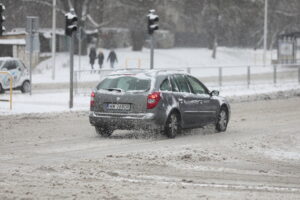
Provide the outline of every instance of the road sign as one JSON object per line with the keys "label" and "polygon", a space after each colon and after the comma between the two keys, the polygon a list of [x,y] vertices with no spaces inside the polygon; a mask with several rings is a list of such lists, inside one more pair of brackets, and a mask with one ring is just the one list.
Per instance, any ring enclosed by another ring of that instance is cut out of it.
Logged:
{"label": "road sign", "polygon": [[30,96],[32,93],[32,54],[34,51],[39,52],[40,48],[38,31],[39,27],[39,18],[34,16],[28,16],[26,20],[26,33],[27,31],[26,38],[26,51],[30,52],[29,53],[29,59],[30,83]]}
{"label": "road sign", "polygon": [[26,32],[29,34],[33,34],[38,32],[39,26],[39,18],[35,16],[28,16],[26,19]]}
{"label": "road sign", "polygon": [[39,52],[40,50],[40,45],[38,32],[39,26],[39,18],[34,16],[29,16],[31,17],[27,17],[26,26],[26,33],[27,31],[26,40],[26,51],[31,53],[34,52]]}

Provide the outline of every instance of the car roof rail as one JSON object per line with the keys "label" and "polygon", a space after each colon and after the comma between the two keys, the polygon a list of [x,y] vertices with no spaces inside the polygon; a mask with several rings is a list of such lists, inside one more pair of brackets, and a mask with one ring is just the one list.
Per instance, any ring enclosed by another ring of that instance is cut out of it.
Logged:
{"label": "car roof rail", "polygon": [[117,69],[114,71],[120,71],[133,70],[140,71],[144,70],[148,70],[149,69],[141,68],[126,68],[122,69]]}
{"label": "car roof rail", "polygon": [[154,69],[138,68],[140,69],[134,68],[127,68],[123,69],[117,69],[112,72],[112,74],[116,74],[126,72],[134,72],[132,73],[141,72],[152,72],[155,76],[159,74],[159,73],[166,72],[173,73],[171,72],[176,73],[174,72],[181,73],[186,73],[186,70],[184,69]]}
{"label": "car roof rail", "polygon": [[184,69],[157,69],[156,75],[157,74],[161,72],[171,72],[169,73],[174,72],[182,72],[180,73],[185,72],[187,71]]}

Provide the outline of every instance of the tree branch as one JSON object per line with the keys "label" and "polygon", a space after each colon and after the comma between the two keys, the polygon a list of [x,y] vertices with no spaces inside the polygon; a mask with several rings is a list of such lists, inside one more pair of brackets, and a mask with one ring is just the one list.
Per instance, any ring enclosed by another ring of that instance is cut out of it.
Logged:
{"label": "tree branch", "polygon": [[81,21],[85,22],[87,18],[87,13],[90,1],[91,0],[84,0],[82,8],[81,19]]}
{"label": "tree branch", "polygon": [[93,26],[97,29],[98,29],[104,26],[109,24],[110,22],[111,24],[111,21],[107,21],[99,24],[100,23],[98,23],[92,18],[90,14],[87,14],[87,18],[92,26]]}
{"label": "tree branch", "polygon": [[300,15],[297,13],[293,13],[277,10],[273,11],[277,14],[286,16],[287,17],[296,17]]}
{"label": "tree branch", "polygon": [[[35,3],[51,7],[51,8],[53,7],[52,2],[47,1],[33,0],[22,0],[23,2],[28,3]],[[66,14],[66,11],[57,7],[56,6],[56,11],[57,11],[63,14]]]}
{"label": "tree branch", "polygon": [[73,8],[74,10],[74,7],[72,3],[71,0],[68,0],[68,4],[70,9],[72,9]]}

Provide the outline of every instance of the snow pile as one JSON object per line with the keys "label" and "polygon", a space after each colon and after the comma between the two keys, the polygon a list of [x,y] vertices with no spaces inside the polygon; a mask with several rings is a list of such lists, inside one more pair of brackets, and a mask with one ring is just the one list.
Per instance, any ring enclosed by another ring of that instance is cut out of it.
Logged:
{"label": "snow pile", "polygon": [[288,160],[300,160],[300,156],[299,152],[295,152],[279,150],[272,149],[268,151],[265,151],[264,153],[267,157],[271,157],[272,159],[279,160],[283,160],[281,159]]}

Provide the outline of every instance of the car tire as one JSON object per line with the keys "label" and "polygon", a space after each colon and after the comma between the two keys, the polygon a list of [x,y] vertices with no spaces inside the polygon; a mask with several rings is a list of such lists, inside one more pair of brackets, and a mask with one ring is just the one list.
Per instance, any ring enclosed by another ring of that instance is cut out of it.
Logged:
{"label": "car tire", "polygon": [[174,138],[179,134],[181,133],[181,129],[180,120],[179,114],[175,112],[172,112],[169,116],[166,122],[165,128],[164,132],[167,137],[170,138]]}
{"label": "car tire", "polygon": [[4,94],[5,92],[5,91],[0,83],[0,94]]}
{"label": "car tire", "polygon": [[225,132],[227,128],[228,120],[228,112],[226,108],[222,107],[220,110],[220,111],[217,118],[216,127],[216,132]]}
{"label": "car tire", "polygon": [[20,90],[21,90],[22,93],[26,93],[30,92],[30,82],[28,81],[27,81],[23,82],[23,83]]}
{"label": "car tire", "polygon": [[113,132],[113,130],[109,128],[105,127],[103,127],[95,126],[95,131],[96,129],[97,134],[101,135],[103,137],[107,137],[111,136],[111,135]]}

